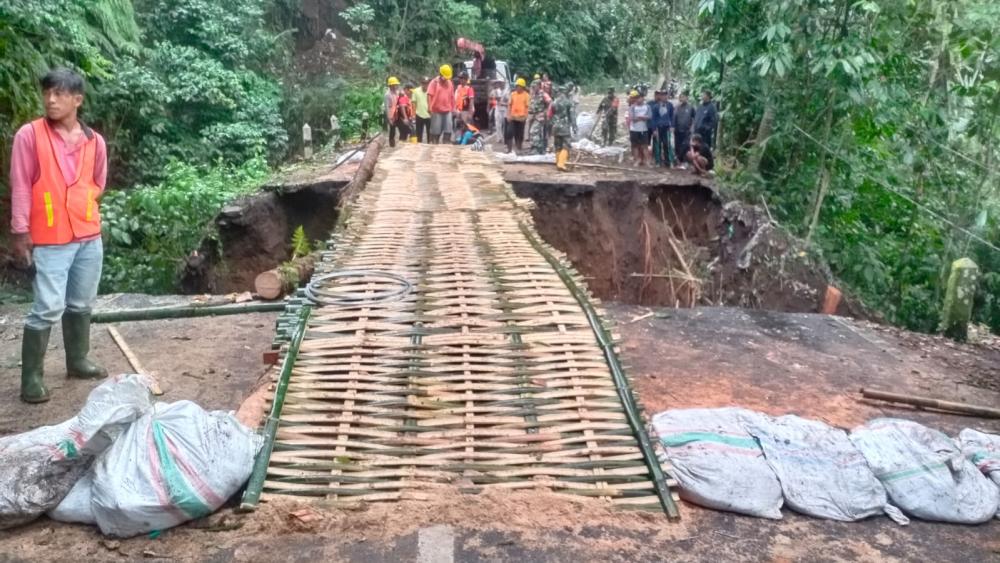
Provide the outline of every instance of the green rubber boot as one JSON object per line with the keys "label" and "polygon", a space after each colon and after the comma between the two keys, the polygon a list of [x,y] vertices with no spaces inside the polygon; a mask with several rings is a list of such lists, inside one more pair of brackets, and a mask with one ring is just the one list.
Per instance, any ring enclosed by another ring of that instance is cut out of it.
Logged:
{"label": "green rubber boot", "polygon": [[90,347],[90,313],[71,312],[67,311],[62,318],[63,337],[66,357],[67,375],[74,378],[93,379],[107,377],[108,372],[88,359],[88,355]]}
{"label": "green rubber boot", "polygon": [[46,402],[50,398],[48,390],[43,383],[44,365],[44,360],[51,330],[50,328],[39,330],[25,327],[22,340],[21,368],[21,387],[20,396],[22,401],[32,404]]}

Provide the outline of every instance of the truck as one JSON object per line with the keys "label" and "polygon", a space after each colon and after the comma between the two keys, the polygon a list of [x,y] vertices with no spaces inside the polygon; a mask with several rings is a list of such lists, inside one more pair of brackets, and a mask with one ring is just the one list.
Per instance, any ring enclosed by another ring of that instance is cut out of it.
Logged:
{"label": "truck", "polygon": [[503,81],[509,88],[513,82],[514,78],[507,62],[486,56],[485,51],[480,44],[460,37],[456,42],[456,46],[460,53],[471,51],[474,55],[473,59],[462,61],[452,67],[464,70],[470,76],[470,83],[474,90],[473,111],[473,122],[475,126],[484,131],[489,130],[492,125],[489,121],[489,94],[494,82],[498,80]]}

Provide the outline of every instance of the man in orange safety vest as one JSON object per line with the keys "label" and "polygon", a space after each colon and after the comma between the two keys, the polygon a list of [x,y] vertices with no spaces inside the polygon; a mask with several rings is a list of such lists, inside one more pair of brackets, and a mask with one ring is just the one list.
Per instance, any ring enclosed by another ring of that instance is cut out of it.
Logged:
{"label": "man in orange safety vest", "polygon": [[77,118],[84,98],[84,81],[80,75],[67,69],[54,69],[41,78],[45,116],[21,126],[13,140],[10,172],[13,250],[14,257],[23,267],[36,266],[33,284],[34,302],[25,322],[22,344],[21,399],[29,403],[40,403],[49,400],[49,393],[43,382],[44,359],[52,325],[61,318],[68,376],[89,379],[107,377],[107,372],[89,360],[91,306],[96,296],[101,275],[103,255],[99,202],[107,177],[107,152],[104,139]]}

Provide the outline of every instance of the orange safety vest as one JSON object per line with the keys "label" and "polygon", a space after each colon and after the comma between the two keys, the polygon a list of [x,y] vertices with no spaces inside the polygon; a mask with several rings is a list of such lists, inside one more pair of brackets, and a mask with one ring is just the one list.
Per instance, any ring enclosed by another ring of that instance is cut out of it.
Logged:
{"label": "orange safety vest", "polygon": [[468,109],[470,100],[466,99],[474,96],[472,87],[468,85],[460,85],[456,88],[455,99],[455,106],[458,111],[464,111]]}
{"label": "orange safety vest", "polygon": [[45,118],[32,121],[39,169],[39,178],[32,186],[32,201],[30,219],[30,235],[34,245],[50,245],[67,244],[74,240],[99,235],[101,231],[98,197],[102,191],[94,180],[97,143],[96,134],[85,142],[76,180],[71,185],[67,185],[55,154],[52,139],[53,133]]}

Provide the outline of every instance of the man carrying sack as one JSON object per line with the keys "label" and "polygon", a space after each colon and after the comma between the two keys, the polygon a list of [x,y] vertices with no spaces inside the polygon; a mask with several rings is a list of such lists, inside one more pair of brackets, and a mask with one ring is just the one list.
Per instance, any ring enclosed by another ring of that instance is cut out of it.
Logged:
{"label": "man carrying sack", "polygon": [[52,325],[61,318],[68,376],[79,378],[104,378],[108,372],[89,360],[91,306],[97,294],[102,268],[103,252],[98,201],[104,189],[107,173],[107,152],[104,139],[78,119],[78,111],[84,100],[84,82],[81,76],[67,69],[55,69],[41,79],[45,116],[21,127],[13,139],[10,176],[12,211],[13,255],[25,268],[34,263],[36,272],[33,283],[34,302],[26,319],[22,343],[21,399],[29,404],[49,401],[49,393],[43,382],[44,359]]}

